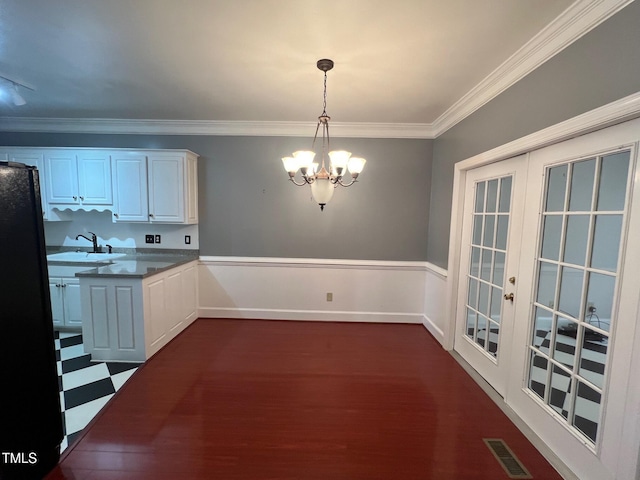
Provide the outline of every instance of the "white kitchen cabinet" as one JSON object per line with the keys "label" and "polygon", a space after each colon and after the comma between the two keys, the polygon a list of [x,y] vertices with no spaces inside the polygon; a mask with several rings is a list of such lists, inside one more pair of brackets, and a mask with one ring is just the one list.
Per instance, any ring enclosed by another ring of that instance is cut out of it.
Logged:
{"label": "white kitchen cabinet", "polygon": [[80,289],[80,283],[78,278],[72,277],[51,277],[49,280],[49,286],[53,319],[54,326],[78,329],[82,329],[82,315]]}
{"label": "white kitchen cabinet", "polygon": [[118,152],[112,155],[114,200],[113,217],[114,222],[147,222],[149,219],[147,177],[147,157],[144,153]]}
{"label": "white kitchen cabinet", "polygon": [[113,205],[111,169],[111,159],[108,151],[96,150],[62,150],[45,151],[44,160],[45,164],[44,175],[46,182],[46,192],[48,205],[58,205],[73,209],[83,209],[83,207],[96,207],[101,210]]}
{"label": "white kitchen cabinet", "polygon": [[188,326],[197,318],[197,282],[196,271],[197,261],[193,261],[144,278],[121,276],[80,276],[82,313],[84,320],[82,327],[85,351],[91,354],[94,360],[113,361],[130,361],[141,362],[147,360]]}
{"label": "white kitchen cabinet", "polygon": [[190,224],[197,223],[197,189],[196,156],[190,152],[151,152],[148,157],[148,164],[149,221],[153,223],[185,223]]}
{"label": "white kitchen cabinet", "polygon": [[130,222],[192,224],[198,224],[198,198],[197,155],[187,150],[103,149],[75,148],[0,147],[0,159],[9,157],[9,150],[18,152],[21,156],[37,157],[42,165],[40,173],[43,196],[43,205],[47,205],[45,220],[69,220],[69,212],[80,210],[112,211],[113,222]]}
{"label": "white kitchen cabinet", "polygon": [[35,167],[38,169],[43,219],[47,221],[53,221],[68,220],[68,216],[61,212],[51,210],[47,203],[46,188],[44,174],[44,153],[40,150],[0,150],[0,159],[2,159]]}

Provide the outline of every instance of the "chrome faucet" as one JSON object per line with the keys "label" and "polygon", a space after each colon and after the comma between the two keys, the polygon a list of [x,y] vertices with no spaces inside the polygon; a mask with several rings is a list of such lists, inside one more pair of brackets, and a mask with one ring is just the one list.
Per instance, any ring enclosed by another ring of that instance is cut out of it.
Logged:
{"label": "chrome faucet", "polygon": [[91,253],[100,253],[99,246],[98,248],[97,238],[96,234],[92,232],[87,233],[91,234],[91,238],[89,238],[84,235],[80,234],[76,236],[76,240],[77,240],[81,237],[86,239],[87,240],[92,242],[93,248],[93,252]]}

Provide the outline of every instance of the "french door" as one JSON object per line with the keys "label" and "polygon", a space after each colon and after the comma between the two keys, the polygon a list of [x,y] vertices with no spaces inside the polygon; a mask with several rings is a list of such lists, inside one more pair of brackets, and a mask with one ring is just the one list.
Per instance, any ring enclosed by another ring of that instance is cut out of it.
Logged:
{"label": "french door", "polygon": [[463,243],[460,262],[457,317],[454,349],[481,374],[501,396],[505,396],[509,371],[514,321],[515,285],[518,280],[517,267],[521,228],[520,224],[524,198],[526,170],[526,156],[520,156],[498,163],[478,168],[467,172],[465,189],[464,216],[462,235]]}
{"label": "french door", "polygon": [[487,166],[466,170],[457,287],[454,349],[504,398],[506,403],[580,479],[608,479],[639,478],[640,422],[640,377],[635,373],[640,367],[640,252],[640,170],[637,165],[640,118]]}

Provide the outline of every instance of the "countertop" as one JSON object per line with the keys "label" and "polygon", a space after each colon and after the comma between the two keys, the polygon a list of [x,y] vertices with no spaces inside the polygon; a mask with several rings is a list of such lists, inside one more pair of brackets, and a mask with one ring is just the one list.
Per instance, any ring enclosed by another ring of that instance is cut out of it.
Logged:
{"label": "countertop", "polygon": [[114,277],[145,278],[169,269],[198,259],[198,255],[172,254],[127,254],[126,256],[115,259],[111,262],[95,263],[91,263],[48,261],[48,267],[50,268],[69,266],[78,268],[83,267],[87,267],[75,273],[75,277]]}

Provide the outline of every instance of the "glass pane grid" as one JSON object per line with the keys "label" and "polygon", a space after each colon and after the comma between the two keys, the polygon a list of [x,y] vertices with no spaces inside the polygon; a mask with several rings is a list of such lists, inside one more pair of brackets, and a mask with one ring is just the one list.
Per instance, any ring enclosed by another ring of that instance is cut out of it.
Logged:
{"label": "glass pane grid", "polygon": [[509,225],[512,177],[508,176],[476,182],[473,218],[469,255],[470,263],[467,279],[467,319],[465,336],[471,340],[493,360],[497,359],[499,348],[500,328],[507,242]]}
{"label": "glass pane grid", "polygon": [[547,168],[543,209],[540,219],[540,238],[537,262],[537,282],[532,314],[528,387],[552,412],[595,444],[599,427],[610,331],[616,299],[617,279],[627,194],[630,151],[578,160]]}

